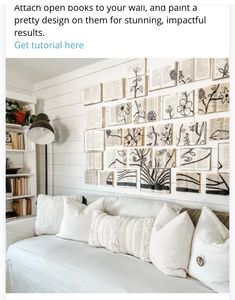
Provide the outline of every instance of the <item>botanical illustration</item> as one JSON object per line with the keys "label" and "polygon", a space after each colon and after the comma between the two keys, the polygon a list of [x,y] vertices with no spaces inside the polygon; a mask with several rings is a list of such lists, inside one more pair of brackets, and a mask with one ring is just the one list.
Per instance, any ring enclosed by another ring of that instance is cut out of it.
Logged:
{"label": "botanical illustration", "polygon": [[130,187],[137,188],[137,170],[126,169],[124,170],[117,170],[117,186]]}
{"label": "botanical illustration", "polygon": [[220,143],[218,146],[218,172],[228,172],[229,170],[229,164],[230,158],[229,160],[230,154],[230,150],[229,143]]}
{"label": "botanical illustration", "polygon": [[114,171],[99,171],[99,185],[108,186],[113,186],[114,184]]}
{"label": "botanical illustration", "polygon": [[154,153],[154,167],[157,168],[171,168],[176,167],[176,149],[162,149],[158,150],[155,150]]}
{"label": "botanical illustration", "polygon": [[171,124],[158,124],[160,125],[146,127],[146,146],[161,146],[172,145],[173,139],[173,125]]}
{"label": "botanical illustration", "polygon": [[96,185],[98,181],[98,171],[96,170],[85,170],[85,184],[89,184]]}
{"label": "botanical illustration", "polygon": [[214,58],[213,69],[213,78],[214,80],[219,79],[228,78],[230,74],[229,73],[229,59],[227,58]]}
{"label": "botanical illustration", "polygon": [[194,59],[187,59],[183,60],[180,60],[178,63],[178,81],[180,85],[186,84],[192,82],[193,82],[194,78]]}
{"label": "botanical illustration", "polygon": [[210,122],[209,136],[209,140],[213,141],[214,140],[225,140],[229,139],[229,118],[218,118],[214,119],[211,119]]}
{"label": "botanical illustration", "polygon": [[163,119],[173,119],[177,118],[190,117],[194,115],[194,92],[192,91],[190,92],[185,92],[173,95],[169,95],[165,96],[162,97],[163,117]]}
{"label": "botanical illustration", "polygon": [[230,95],[229,94],[229,85],[228,83],[226,84],[220,84],[214,85],[204,88],[200,88],[198,91],[198,113],[200,114],[204,114],[216,112],[227,111],[229,110]]}
{"label": "botanical illustration", "polygon": [[127,98],[129,99],[133,98],[142,97],[146,96],[146,76],[138,76],[127,80]]}
{"label": "botanical illustration", "polygon": [[133,118],[132,116],[133,122],[134,124],[138,124],[143,123],[146,121],[146,99],[144,98],[142,99],[138,99],[134,100],[132,109],[133,113]]}
{"label": "botanical illustration", "polygon": [[229,195],[229,174],[227,173],[214,173],[212,174],[207,174],[206,179],[206,192],[207,194],[224,195]]}
{"label": "botanical illustration", "polygon": [[146,168],[144,169],[152,168],[153,161],[152,154],[152,149],[150,148],[135,148],[129,150],[129,166],[132,167],[139,168],[137,167]]}
{"label": "botanical illustration", "polygon": [[180,154],[180,162],[181,170],[193,170],[197,171],[204,170],[210,170],[211,168],[211,148],[182,148]]}
{"label": "botanical illustration", "polygon": [[200,173],[187,173],[183,172],[185,173],[177,173],[176,176],[176,191],[183,192],[200,193],[201,183],[201,177]]}
{"label": "botanical illustration", "polygon": [[121,103],[121,104],[114,106],[106,107],[106,122],[107,126],[112,126],[119,125],[128,124],[132,122],[132,104],[130,103]]}
{"label": "botanical illustration", "polygon": [[121,146],[122,142],[122,129],[107,129],[105,132],[105,143],[106,147],[115,146]]}
{"label": "botanical illustration", "polygon": [[139,59],[137,59],[127,64],[127,78],[136,77],[146,74],[147,64],[147,59],[143,58]]}
{"label": "botanical illustration", "polygon": [[206,122],[195,122],[191,123],[185,123],[181,124],[177,133],[177,146],[183,146],[198,145],[202,145],[206,144]]}
{"label": "botanical illustration", "polygon": [[164,193],[170,193],[171,189],[171,169],[167,168],[157,168],[149,169],[141,168],[141,189],[146,189],[149,191],[159,192]]}
{"label": "botanical illustration", "polygon": [[146,98],[146,122],[155,122],[159,120],[159,116],[158,107],[160,97],[153,97],[149,98]]}
{"label": "botanical illustration", "polygon": [[143,146],[144,144],[144,127],[135,127],[137,128],[133,128],[123,129],[123,146],[126,147]]}
{"label": "botanical illustration", "polygon": [[106,151],[105,150],[104,157],[105,162],[104,164],[106,169],[111,168],[116,168],[120,169],[122,168],[126,168],[127,164],[127,150],[125,149],[110,149]]}

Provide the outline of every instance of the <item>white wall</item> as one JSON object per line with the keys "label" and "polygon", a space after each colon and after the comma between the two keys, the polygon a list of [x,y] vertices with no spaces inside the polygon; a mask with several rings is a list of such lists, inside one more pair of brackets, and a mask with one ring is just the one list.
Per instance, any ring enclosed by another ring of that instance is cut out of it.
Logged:
{"label": "white wall", "polygon": [[[133,189],[92,186],[88,186],[84,185],[85,156],[84,149],[84,132],[86,125],[86,109],[80,99],[80,90],[98,83],[105,82],[126,77],[126,62],[132,59],[109,59],[84,68],[35,85],[34,90],[35,94],[39,100],[38,105],[38,111],[47,113],[56,132],[56,140],[54,144],[49,147],[49,193],[54,194],[69,194],[78,193],[81,189],[84,191],[94,191],[98,193],[106,192],[125,193],[133,196],[140,195],[140,191],[133,191]],[[205,194],[205,173],[202,172],[202,190],[200,194],[184,193],[176,192],[175,174],[180,168],[176,168],[172,170],[172,192],[168,195],[163,195],[156,193],[151,193],[141,192],[142,197],[152,197],[160,199],[180,202],[184,201],[188,202],[189,206],[201,206],[205,204],[217,209],[228,209],[229,196],[218,196]],[[181,86],[171,87],[171,92],[173,93],[195,89],[215,83],[210,79]],[[43,147],[40,147],[39,155],[38,176],[38,192],[44,192],[44,158]],[[228,112],[220,114],[216,113],[187,118],[187,122],[192,121],[208,120],[220,116],[229,116]],[[212,148],[212,168],[211,172],[217,172],[217,144],[208,142],[206,146]],[[156,60],[148,59],[148,67],[153,68],[156,63],[158,65],[165,64],[166,59]],[[169,90],[165,89],[149,93],[149,96],[169,94]],[[170,120],[174,124],[178,124],[186,121],[183,119]],[[226,81],[222,80],[215,82],[217,83]],[[175,59],[167,60],[168,61],[175,61]]]}

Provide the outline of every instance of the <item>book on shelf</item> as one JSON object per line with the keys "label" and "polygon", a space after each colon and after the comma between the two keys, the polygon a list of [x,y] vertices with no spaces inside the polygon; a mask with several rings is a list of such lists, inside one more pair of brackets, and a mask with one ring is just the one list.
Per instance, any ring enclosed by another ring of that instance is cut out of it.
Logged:
{"label": "book on shelf", "polygon": [[29,215],[31,214],[32,206],[31,199],[29,198],[24,198],[20,199],[17,199],[13,200],[12,205],[13,212],[18,216],[24,216]]}
{"label": "book on shelf", "polygon": [[13,131],[10,131],[6,132],[6,149],[23,150],[25,149],[24,133],[22,132]]}
{"label": "book on shelf", "polygon": [[30,194],[30,190],[29,179],[28,177],[18,177],[14,178],[6,178],[6,191],[8,194],[12,194],[12,196],[19,196],[23,195]]}

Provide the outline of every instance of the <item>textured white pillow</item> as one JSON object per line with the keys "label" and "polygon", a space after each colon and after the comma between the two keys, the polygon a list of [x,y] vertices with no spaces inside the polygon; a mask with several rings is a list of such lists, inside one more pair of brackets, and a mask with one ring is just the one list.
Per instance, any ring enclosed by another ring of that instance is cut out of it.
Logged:
{"label": "textured white pillow", "polygon": [[151,234],[149,251],[150,259],[155,266],[166,275],[169,275],[182,277],[186,277],[186,274],[190,255],[191,243],[194,231],[194,226],[187,212],[182,213],[179,215],[171,208],[166,204],[165,204],[154,222],[153,229]]}
{"label": "textured white pillow", "polygon": [[70,200],[66,199],[64,202],[64,213],[59,232],[56,237],[81,241],[88,242],[88,237],[92,219],[92,215],[94,211],[99,209],[103,210],[104,206],[104,198],[101,198],[87,206],[74,200]]}
{"label": "textured white pillow", "polygon": [[189,267],[189,274],[213,289],[218,292],[228,292],[229,288],[229,231],[211,210],[206,207],[203,207],[195,232],[192,245],[192,249]]}
{"label": "textured white pillow", "polygon": [[37,213],[35,225],[35,231],[36,235],[47,234],[55,234],[59,232],[60,226],[62,220],[64,208],[64,199],[68,199],[71,200],[73,199],[77,201],[82,202],[82,196],[80,195],[71,195],[65,196],[61,195],[57,196],[53,196],[40,194],[37,199]]}
{"label": "textured white pillow", "polygon": [[93,216],[90,232],[89,239],[89,245],[96,247],[104,247],[111,251],[123,253],[132,255],[141,259],[145,261],[149,261],[149,246],[150,236],[153,224],[155,218],[151,217],[142,218],[138,218],[121,216],[110,216],[103,212],[96,211]]}

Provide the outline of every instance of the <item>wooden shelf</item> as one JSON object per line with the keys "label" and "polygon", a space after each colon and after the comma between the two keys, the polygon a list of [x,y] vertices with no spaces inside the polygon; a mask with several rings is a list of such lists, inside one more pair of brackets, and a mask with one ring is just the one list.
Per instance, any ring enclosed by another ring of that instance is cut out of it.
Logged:
{"label": "wooden shelf", "polygon": [[26,198],[31,198],[37,196],[32,194],[26,194],[28,195],[15,196],[7,197],[6,200],[12,200]]}
{"label": "wooden shelf", "polygon": [[6,178],[10,178],[25,177],[29,177],[35,175],[31,173],[22,173],[20,174],[6,174]]}
{"label": "wooden shelf", "polygon": [[23,126],[19,124],[7,123],[6,124],[6,128],[13,129],[19,129],[23,131],[24,130],[29,128],[29,126]]}
{"label": "wooden shelf", "polygon": [[6,149],[6,152],[11,153],[11,152],[14,153],[21,153],[30,152],[34,152],[34,150],[30,150],[16,149]]}

